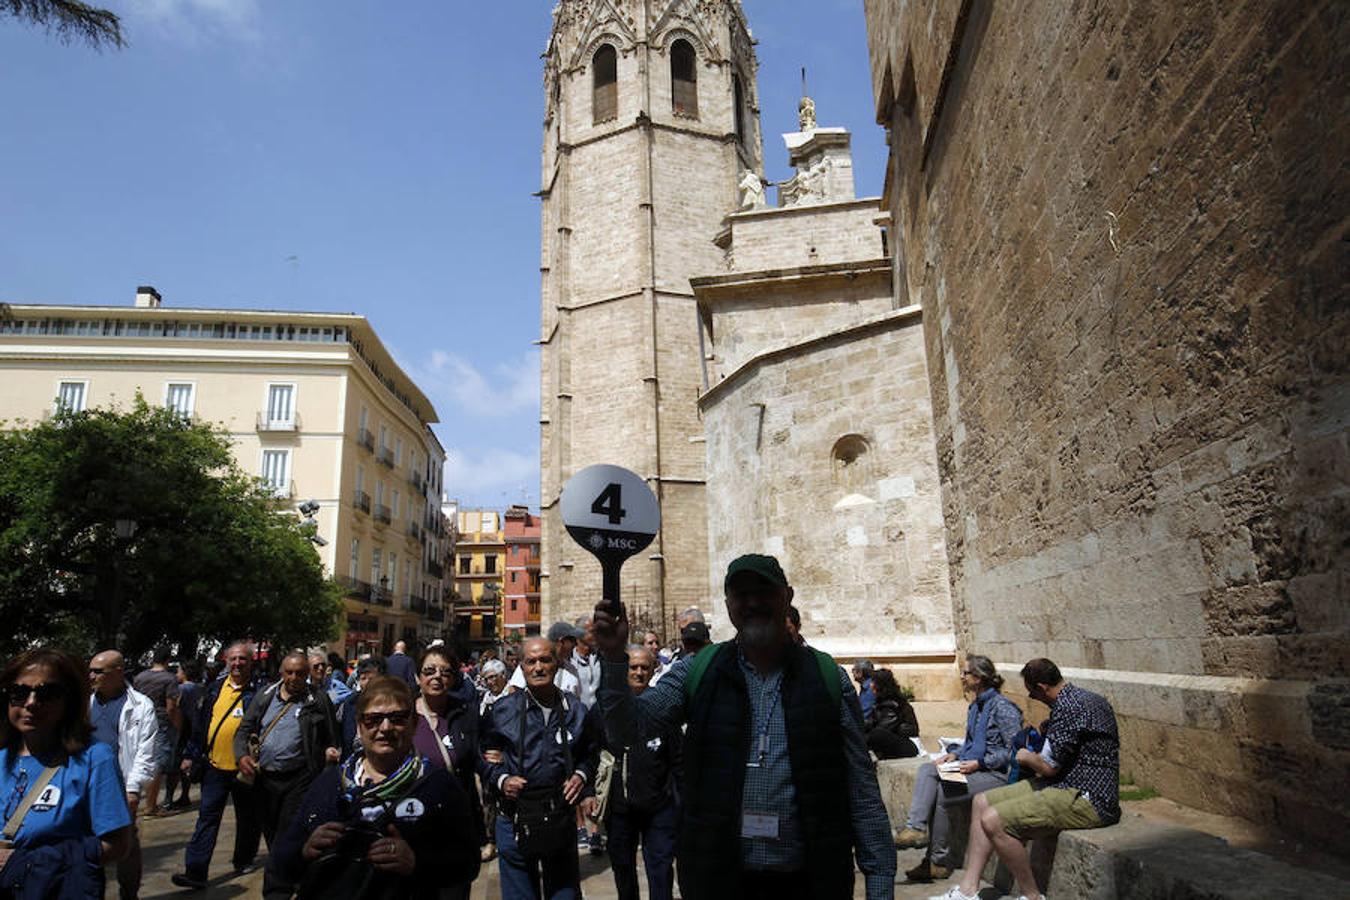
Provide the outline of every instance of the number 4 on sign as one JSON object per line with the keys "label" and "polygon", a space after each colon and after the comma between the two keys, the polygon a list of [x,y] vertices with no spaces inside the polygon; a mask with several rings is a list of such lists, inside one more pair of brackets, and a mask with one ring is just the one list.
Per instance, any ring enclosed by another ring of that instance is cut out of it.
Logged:
{"label": "number 4 on sign", "polygon": [[605,488],[595,499],[591,505],[591,512],[600,515],[606,516],[610,524],[617,525],[621,524],[626,513],[622,506],[622,486],[617,483],[610,483]]}

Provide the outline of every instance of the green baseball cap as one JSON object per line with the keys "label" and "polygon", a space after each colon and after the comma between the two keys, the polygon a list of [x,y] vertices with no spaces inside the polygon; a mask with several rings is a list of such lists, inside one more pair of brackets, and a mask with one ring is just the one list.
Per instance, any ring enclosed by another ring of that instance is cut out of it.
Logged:
{"label": "green baseball cap", "polygon": [[764,580],[781,587],[788,587],[788,581],[778,561],[774,556],[758,554],[747,554],[739,557],[729,564],[724,581],[724,588],[735,575],[742,572],[752,572]]}

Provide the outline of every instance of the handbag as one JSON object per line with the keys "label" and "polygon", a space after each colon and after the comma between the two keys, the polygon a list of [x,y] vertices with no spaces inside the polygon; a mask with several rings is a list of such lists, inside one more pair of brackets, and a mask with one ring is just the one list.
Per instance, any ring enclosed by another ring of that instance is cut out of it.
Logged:
{"label": "handbag", "polygon": [[[515,801],[515,811],[512,818],[515,839],[520,853],[540,857],[552,855],[572,846],[575,840],[575,814],[573,806],[564,799],[562,785],[523,788]],[[564,717],[567,702],[564,697],[562,710],[559,714],[559,731],[569,778],[573,768],[569,734]],[[523,702],[520,716],[517,749],[523,760],[524,750],[525,719],[528,708]]]}

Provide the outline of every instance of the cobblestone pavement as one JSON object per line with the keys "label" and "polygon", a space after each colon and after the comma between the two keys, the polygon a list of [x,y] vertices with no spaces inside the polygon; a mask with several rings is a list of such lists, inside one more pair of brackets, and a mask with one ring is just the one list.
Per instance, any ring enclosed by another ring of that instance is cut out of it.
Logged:
{"label": "cobblestone pavement", "polygon": [[[192,831],[196,818],[195,806],[192,810],[156,819],[142,820],[140,825],[145,865],[145,873],[141,895],[144,900],[172,897],[212,900],[227,898],[255,898],[261,896],[262,870],[237,877],[233,875],[229,860],[234,834],[233,809],[227,809],[222,824],[215,857],[210,870],[210,886],[206,891],[190,893],[173,886],[169,879],[174,872],[182,871],[184,847]],[[590,900],[612,900],[617,897],[607,859],[583,854],[581,862],[584,896]],[[474,885],[472,900],[498,900],[501,896],[496,861],[486,865]],[[896,900],[920,900],[946,891],[949,882],[928,885],[897,884]],[[917,863],[922,851],[908,850],[899,852],[899,868],[901,872]],[[855,892],[855,898],[865,898],[860,877]],[[116,896],[111,877],[108,897]],[[987,889],[985,893],[992,897],[994,893]]]}

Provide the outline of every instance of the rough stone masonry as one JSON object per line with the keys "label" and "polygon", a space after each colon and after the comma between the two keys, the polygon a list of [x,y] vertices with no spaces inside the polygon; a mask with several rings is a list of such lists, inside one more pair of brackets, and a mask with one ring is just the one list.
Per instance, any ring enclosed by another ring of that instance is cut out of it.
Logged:
{"label": "rough stone masonry", "polygon": [[1122,718],[1125,770],[1171,797],[1350,849],[1350,470],[1345,146],[1350,145],[1347,80],[1350,6],[1335,2],[1010,2],[866,0],[874,97],[892,149],[885,204],[893,217],[896,305],[922,305],[958,645],[1012,665],[1045,654],[1112,698]]}

